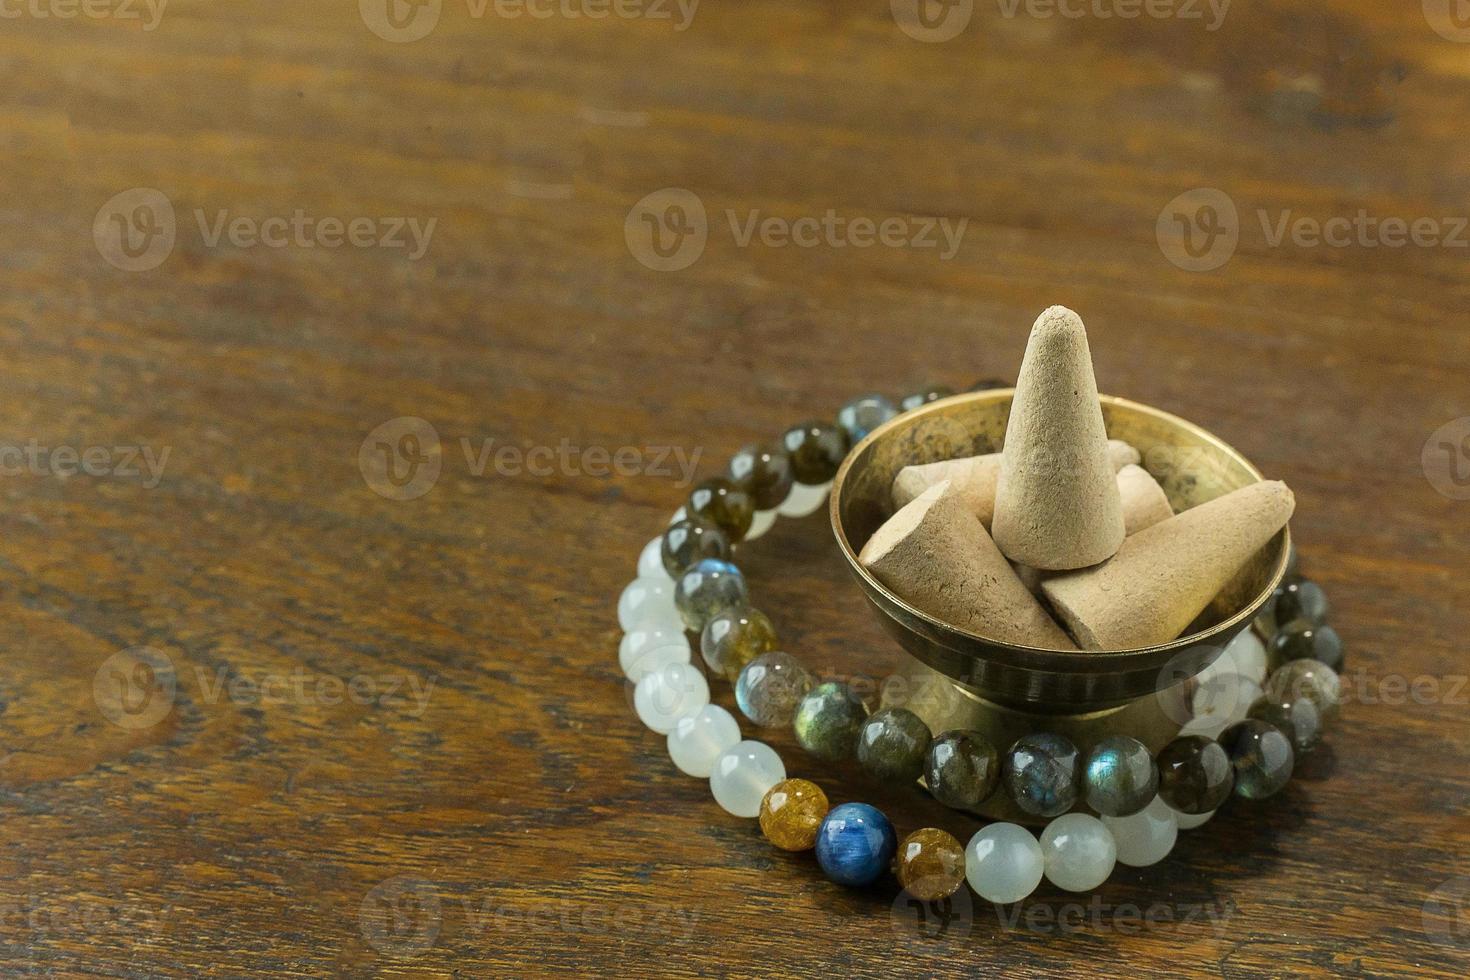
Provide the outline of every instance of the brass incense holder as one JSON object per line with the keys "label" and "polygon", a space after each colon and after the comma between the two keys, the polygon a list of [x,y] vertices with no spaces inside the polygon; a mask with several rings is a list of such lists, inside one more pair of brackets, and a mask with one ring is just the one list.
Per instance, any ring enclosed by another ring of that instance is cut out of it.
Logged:
{"label": "brass incense holder", "polygon": [[[1250,624],[1284,577],[1289,551],[1289,530],[1283,529],[1250,560],[1181,638],[1158,646],[1106,652],[1065,652],[1000,643],[933,618],[904,602],[868,573],[857,560],[862,546],[892,512],[891,482],[903,466],[1000,451],[1006,431],[1013,389],[999,389],[952,396],[897,416],[872,432],[850,452],[831,486],[830,516],[838,545],[881,624],[914,659],[898,672],[907,679],[903,704],[921,716],[935,734],[956,728],[980,731],[1002,750],[1023,734],[1049,730],[1068,736],[1084,752],[1108,734],[1131,734],[1157,753],[1190,717],[1187,707],[1188,682]],[[1257,469],[1235,449],[1202,428],[1166,412],[1125,399],[1103,395],[1102,410],[1109,437],[1127,441],[1140,451],[1143,466],[1157,479],[1177,513],[1263,478]],[[996,819],[1034,823],[999,790],[979,810]]]}

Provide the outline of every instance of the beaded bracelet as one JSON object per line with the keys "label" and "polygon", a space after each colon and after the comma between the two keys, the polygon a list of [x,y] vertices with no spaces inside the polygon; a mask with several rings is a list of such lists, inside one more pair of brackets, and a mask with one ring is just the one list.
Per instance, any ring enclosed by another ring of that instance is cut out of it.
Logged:
{"label": "beaded bracelet", "polygon": [[[668,752],[680,771],[709,781],[716,803],[736,817],[757,818],[770,842],[790,852],[813,849],[824,872],[840,885],[871,885],[892,865],[902,887],[922,902],[948,897],[965,881],[982,897],[1001,904],[1022,900],[1045,878],[1064,890],[1085,893],[1104,883],[1117,862],[1141,868],[1163,860],[1181,830],[1201,826],[1230,796],[1263,800],[1287,784],[1297,757],[1315,748],[1340,705],[1341,640],[1326,622],[1329,606],[1323,589],[1301,577],[1293,550],[1285,578],[1254,623],[1191,683],[1193,717],[1155,758],[1136,738],[1111,735],[1083,754],[1061,734],[1039,732],[1016,739],[1003,756],[979,732],[949,731],[934,737],[918,714],[899,706],[872,712],[848,683],[818,683],[798,659],[779,649],[771,620],[750,604],[744,576],[730,560],[735,546],[764,535],[779,516],[804,517],[821,507],[847,450],[886,419],[951,393],[935,387],[905,397],[897,407],[881,395],[866,395],[843,406],[834,425],[813,420],[786,431],[776,445],[750,446],[733,456],[726,475],[698,483],[664,532],[647,543],[638,561],[638,576],[619,596],[620,666],[634,686],[634,707],[641,721],[667,738]],[[854,757],[867,772],[884,781],[908,786],[922,776],[933,798],[954,809],[974,810],[1002,787],[1021,811],[1050,820],[1038,838],[1016,823],[994,822],[979,830],[964,847],[944,829],[925,827],[899,841],[887,816],[869,804],[854,801],[833,807],[815,782],[787,777],[783,761],[770,745],[742,738],[736,718],[710,700],[708,682],[694,665],[687,631],[699,636],[701,654],[711,673],[733,682],[740,712],[760,728],[791,724],[801,747],[823,761]],[[1071,811],[1079,799],[1099,815]],[[972,390],[1005,386],[983,381]],[[1269,659],[1281,664],[1267,677]]]}

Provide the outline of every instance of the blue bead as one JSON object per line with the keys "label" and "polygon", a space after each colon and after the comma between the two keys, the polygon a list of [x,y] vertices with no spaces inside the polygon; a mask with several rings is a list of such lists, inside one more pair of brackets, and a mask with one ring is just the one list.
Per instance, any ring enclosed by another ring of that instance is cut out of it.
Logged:
{"label": "blue bead", "polygon": [[815,848],[817,860],[827,876],[837,883],[849,886],[863,886],[875,882],[890,866],[897,847],[896,835],[890,821],[875,807],[862,803],[844,803],[829,812],[819,828]]}

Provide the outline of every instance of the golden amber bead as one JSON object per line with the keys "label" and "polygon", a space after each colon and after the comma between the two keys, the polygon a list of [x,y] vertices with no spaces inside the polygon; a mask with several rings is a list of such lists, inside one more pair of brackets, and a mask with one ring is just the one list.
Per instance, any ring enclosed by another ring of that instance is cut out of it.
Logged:
{"label": "golden amber bead", "polygon": [[763,834],[777,847],[790,851],[808,850],[814,847],[818,831],[829,810],[828,798],[820,787],[805,779],[789,778],[776,783],[766,794],[760,807],[759,820]]}
{"label": "golden amber bead", "polygon": [[900,883],[909,894],[922,901],[937,901],[954,893],[965,880],[964,848],[954,836],[938,828],[924,828],[909,834],[899,845],[895,859],[895,869]]}

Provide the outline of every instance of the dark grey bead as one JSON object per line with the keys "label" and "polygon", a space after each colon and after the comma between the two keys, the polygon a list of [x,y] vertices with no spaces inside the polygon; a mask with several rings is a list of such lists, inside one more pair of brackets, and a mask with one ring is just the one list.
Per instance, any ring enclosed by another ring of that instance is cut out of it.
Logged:
{"label": "dark grey bead", "polygon": [[1291,739],[1278,728],[1258,719],[1248,719],[1230,726],[1220,736],[1219,741],[1229,757],[1234,771],[1234,791],[1237,796],[1248,799],[1263,799],[1273,795],[1284,787],[1290,778],[1295,763]]}
{"label": "dark grey bead", "polygon": [[1277,590],[1274,613],[1278,623],[1286,623],[1301,619],[1320,626],[1326,621],[1330,608],[1326,593],[1315,583],[1300,579],[1286,583]]}
{"label": "dark grey bead", "polygon": [[1087,758],[1084,768],[1087,804],[1100,815],[1119,817],[1141,812],[1153,799],[1158,789],[1158,776],[1152,755],[1142,743],[1130,736],[1111,736],[1096,744]]}
{"label": "dark grey bead", "polygon": [[1294,751],[1299,755],[1309,752],[1320,743],[1325,727],[1325,719],[1317,704],[1305,696],[1294,696],[1286,692],[1282,697],[1263,696],[1254,703],[1248,713],[1248,717],[1262,721],[1277,727],[1291,739]]}
{"label": "dark grey bead", "polygon": [[1019,738],[1007,752],[1004,764],[1004,779],[1012,799],[1024,812],[1043,817],[1055,817],[1069,811],[1076,802],[1081,781],[1081,755],[1070,740],[1053,733],[1037,733]]}
{"label": "dark grey bead", "polygon": [[704,558],[728,559],[731,554],[731,546],[728,538],[722,530],[712,522],[696,517],[689,517],[673,523],[665,530],[661,545],[661,558],[663,566],[671,578],[677,578],[692,565]]}
{"label": "dark grey bead", "polygon": [[954,394],[953,390],[945,386],[937,385],[904,395],[899,404],[900,411],[907,412],[928,403]]}
{"label": "dark grey bead", "polygon": [[840,409],[837,418],[838,425],[844,430],[851,444],[855,445],[874,429],[898,414],[898,410],[889,399],[881,395],[869,394],[853,400]]}
{"label": "dark grey bead", "polygon": [[906,708],[884,708],[873,714],[864,724],[859,734],[857,745],[857,759],[867,772],[880,779],[896,783],[912,783],[921,774],[925,757],[931,738],[929,727],[915,714]]}
{"label": "dark grey bead", "polygon": [[695,633],[701,633],[708,621],[724,609],[748,603],[748,591],[742,574],[736,566],[727,561],[706,557],[690,567],[678,578],[675,589],[675,605],[686,628]]}
{"label": "dark grey bead", "polygon": [[990,741],[978,732],[948,731],[933,740],[926,757],[925,774],[927,787],[936,800],[946,806],[958,809],[974,809],[990,797],[999,781],[1000,766],[998,752]]}
{"label": "dark grey bead", "polygon": [[1162,749],[1156,760],[1159,776],[1159,795],[1168,806],[1181,813],[1196,815],[1212,812],[1229,797],[1235,774],[1229,756],[1218,742],[1196,734],[1177,737]]}
{"label": "dark grey bead", "polygon": [[814,688],[803,697],[796,709],[793,726],[797,741],[805,750],[823,759],[837,761],[850,757],[854,751],[859,733],[867,716],[866,706],[847,685],[836,682],[826,682]]}
{"label": "dark grey bead", "polygon": [[1341,672],[1344,659],[1342,641],[1334,629],[1326,625],[1317,625],[1308,620],[1296,619],[1283,625],[1271,640],[1270,649],[1278,662],[1283,662],[1309,658],[1321,662],[1336,672]]}

